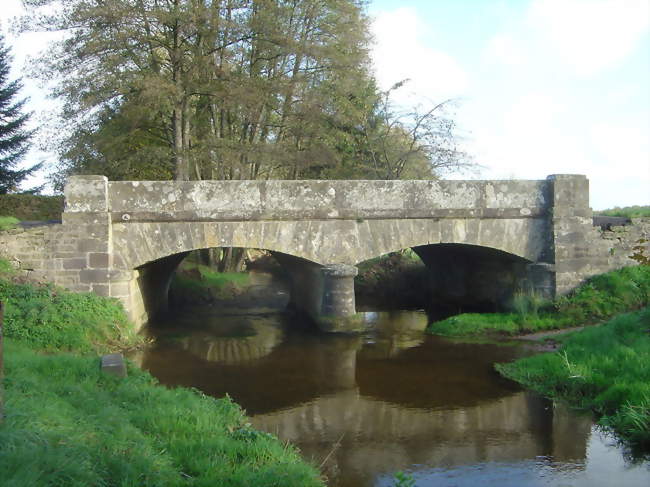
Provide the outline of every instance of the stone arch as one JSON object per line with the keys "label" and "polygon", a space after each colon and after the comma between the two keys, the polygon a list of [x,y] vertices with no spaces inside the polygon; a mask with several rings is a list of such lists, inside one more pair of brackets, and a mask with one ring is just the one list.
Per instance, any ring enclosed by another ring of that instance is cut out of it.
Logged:
{"label": "stone arch", "polygon": [[470,219],[406,219],[404,220],[382,220],[363,222],[359,225],[366,228],[357,229],[357,241],[362,242],[354,256],[353,265],[389,253],[404,249],[439,244],[452,244],[469,245],[488,248],[518,257],[531,262],[543,261],[545,250],[545,243],[538,238],[540,232],[546,225],[545,221],[538,219],[492,219],[488,220]]}
{"label": "stone arch", "polygon": [[114,266],[126,270],[133,270],[173,255],[201,249],[220,247],[255,248],[277,252],[317,263],[315,245],[296,244],[296,240],[306,240],[306,229],[293,225],[279,225],[275,222],[152,222],[150,223],[126,223],[113,225],[113,244]]}
{"label": "stone arch", "polygon": [[[295,244],[297,240],[304,240],[308,230],[299,225],[280,225],[276,222],[126,222],[113,224],[112,240],[113,248],[113,266],[124,274],[122,286],[127,288],[123,299],[137,322],[144,323],[157,313],[168,309],[168,294],[172,275],[177,266],[190,251],[218,247],[256,248],[271,251],[291,276],[292,284],[291,302],[298,307],[315,308],[319,283],[320,264],[312,260],[316,254],[316,245]],[[315,282],[311,287],[304,282]]]}

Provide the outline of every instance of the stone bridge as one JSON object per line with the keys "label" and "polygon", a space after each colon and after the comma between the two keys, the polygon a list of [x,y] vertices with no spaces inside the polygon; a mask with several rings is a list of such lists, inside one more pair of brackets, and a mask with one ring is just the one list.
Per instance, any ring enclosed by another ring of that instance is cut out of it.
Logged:
{"label": "stone bridge", "polygon": [[133,321],[140,325],[155,313],[166,308],[170,279],[178,263],[192,250],[216,247],[256,248],[270,250],[287,270],[292,280],[292,304],[312,315],[326,331],[353,331],[355,324],[354,279],[357,263],[403,248],[413,248],[431,271],[434,289],[443,294],[473,293],[471,283],[492,275],[498,288],[501,273],[506,270],[512,285],[551,295],[566,293],[590,275],[634,262],[624,259],[626,242],[603,240],[594,228],[588,198],[588,180],[582,175],[555,175],[539,181],[191,181],[113,182],[102,176],[73,176],[65,187],[65,209],[59,224],[0,234],[1,252],[21,266],[73,291],[90,291],[121,300]]}

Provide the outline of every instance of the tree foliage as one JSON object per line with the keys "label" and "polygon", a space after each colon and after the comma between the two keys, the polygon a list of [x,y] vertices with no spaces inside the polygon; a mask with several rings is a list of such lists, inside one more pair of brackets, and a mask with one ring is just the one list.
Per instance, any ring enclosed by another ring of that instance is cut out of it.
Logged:
{"label": "tree foliage", "polygon": [[[361,0],[66,0],[24,0],[32,12],[23,26],[27,29],[63,30],[69,34],[43,57],[41,77],[57,80],[55,96],[65,100],[62,119],[65,124],[59,151],[67,166],[65,172],[104,173],[112,179],[277,179],[364,177],[368,178],[435,177],[437,169],[455,166],[463,155],[448,143],[453,127],[442,113],[443,105],[424,113],[395,114],[390,105],[389,94],[378,91],[370,69],[368,20]],[[35,15],[45,5],[47,14]]]}
{"label": "tree foliage", "polygon": [[20,183],[30,174],[38,168],[38,166],[24,169],[16,169],[29,149],[32,132],[26,128],[30,114],[24,111],[25,99],[18,99],[19,93],[22,88],[21,80],[10,80],[11,56],[9,48],[5,46],[4,36],[0,35],[0,194],[5,194],[16,191]]}

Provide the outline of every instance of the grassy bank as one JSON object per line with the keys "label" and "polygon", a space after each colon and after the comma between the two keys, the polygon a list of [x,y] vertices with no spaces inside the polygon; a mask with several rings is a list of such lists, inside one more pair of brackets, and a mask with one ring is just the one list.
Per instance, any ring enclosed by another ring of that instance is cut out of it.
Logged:
{"label": "grassy bank", "polygon": [[650,205],[643,206],[635,205],[637,206],[623,207],[617,207],[610,209],[595,212],[596,215],[609,216],[615,217],[638,218],[650,218]]}
{"label": "grassy bank", "polygon": [[128,378],[120,380],[101,373],[96,352],[138,344],[138,338],[131,333],[122,309],[115,301],[88,294],[71,294],[54,287],[20,283],[4,262],[0,261],[0,299],[8,303],[5,318],[5,418],[0,427],[0,476],[3,486],[87,486],[91,485],[150,486],[323,486],[317,470],[303,461],[295,450],[272,436],[252,429],[240,408],[227,398],[217,399],[207,397],[197,391],[182,388],[168,389],[158,385],[149,374],[130,366]]}
{"label": "grassy bank", "polygon": [[0,231],[10,230],[11,229],[16,227],[20,221],[20,220],[12,216],[0,216]]}
{"label": "grassy bank", "polygon": [[600,416],[600,424],[613,428],[624,440],[646,452],[650,450],[650,308],[619,316],[599,327],[588,328],[559,338],[562,344],[560,351],[537,355],[507,364],[497,364],[497,369],[501,374],[547,396],[566,400],[575,407],[593,410]]}
{"label": "grassy bank", "polygon": [[228,299],[234,297],[238,292],[247,287],[250,281],[250,277],[248,273],[234,273],[218,272],[207,266],[198,264],[191,262],[183,261],[180,265],[172,280],[171,288],[175,299],[182,302],[187,301],[203,300],[208,301],[216,299]]}
{"label": "grassy bank", "polygon": [[515,298],[513,305],[514,311],[509,313],[460,314],[432,324],[427,329],[428,333],[450,336],[470,336],[490,334],[500,334],[511,335],[557,329],[599,322],[621,313],[637,309],[650,304],[650,266],[640,265],[594,276],[568,296],[561,297],[551,302],[547,302],[533,296],[522,295]]}

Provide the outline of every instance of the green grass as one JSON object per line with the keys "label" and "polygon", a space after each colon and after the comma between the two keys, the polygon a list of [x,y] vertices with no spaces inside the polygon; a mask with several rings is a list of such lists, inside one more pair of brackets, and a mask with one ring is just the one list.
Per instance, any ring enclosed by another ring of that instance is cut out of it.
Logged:
{"label": "green grass", "polygon": [[621,315],[598,327],[587,328],[560,338],[562,345],[558,352],[542,354],[526,358],[507,364],[499,364],[495,367],[503,375],[547,396],[566,400],[575,407],[593,410],[600,416],[600,424],[611,427],[625,440],[644,451],[650,449],[650,307],[637,312]]}
{"label": "green grass", "polygon": [[634,218],[650,218],[650,206],[636,206],[624,207],[617,207],[610,209],[595,212],[595,214],[605,216],[621,217]]}
{"label": "green grass", "polygon": [[274,436],[251,429],[239,407],[227,398],[217,400],[185,388],[169,389],[158,385],[150,375],[131,366],[128,378],[122,380],[104,375],[99,370],[97,358],[70,354],[45,355],[10,339],[6,345],[5,418],[0,427],[0,475],[3,487],[88,486],[229,486],[289,486],[303,487],[323,485],[316,470],[302,461],[295,449],[281,443]]}
{"label": "green grass", "polygon": [[4,326],[4,337],[17,339],[36,348],[51,351],[67,350],[80,352],[103,351],[113,348],[123,348],[138,345],[142,339],[137,337],[120,303],[114,299],[100,297],[92,293],[71,293],[51,285],[39,285],[28,283],[16,283],[0,278],[0,299],[6,303]]}
{"label": "green grass", "polygon": [[515,307],[518,312],[506,313],[485,313],[461,314],[430,324],[427,329],[428,333],[450,336],[468,336],[488,334],[503,334],[510,335],[564,328],[598,322],[609,318],[617,314],[637,309],[650,304],[650,266],[640,265],[625,268],[596,276],[590,279],[568,296],[560,297],[553,302],[543,303],[533,297],[526,304],[524,299],[515,299]]}
{"label": "green grass", "polygon": [[6,303],[4,330],[5,338],[4,420],[0,425],[0,479],[3,487],[139,486],[323,486],[317,470],[303,461],[295,450],[271,435],[251,429],[241,409],[228,398],[214,399],[194,390],[180,388],[168,389],[159,385],[149,374],[131,366],[126,380],[101,374],[96,353],[141,344],[118,301],[89,294],[74,294],[49,285],[37,285],[18,282],[20,277],[6,261],[0,260],[0,299]]}
{"label": "green grass", "polygon": [[16,227],[20,221],[20,220],[12,216],[0,216],[0,231],[3,231],[11,229]]}
{"label": "green grass", "polygon": [[[172,281],[172,287],[179,298],[186,295],[208,299],[213,298],[232,298],[237,290],[244,288],[250,283],[250,277],[248,273],[222,273],[214,270],[207,266],[189,262],[183,261],[180,266],[179,272],[176,272]],[[190,273],[194,270],[194,276]]]}

